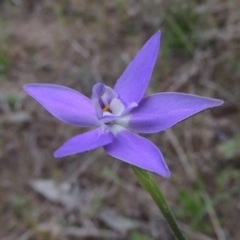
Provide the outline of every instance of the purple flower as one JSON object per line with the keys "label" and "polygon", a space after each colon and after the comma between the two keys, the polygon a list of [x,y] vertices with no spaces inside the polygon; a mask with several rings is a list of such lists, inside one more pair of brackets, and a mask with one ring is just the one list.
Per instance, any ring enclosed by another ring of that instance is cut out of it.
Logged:
{"label": "purple flower", "polygon": [[24,86],[25,91],[36,100],[55,117],[64,122],[70,124],[85,127],[96,127],[95,129],[71,138],[55,151],[54,156],[58,158],[87,151],[99,147],[103,147],[108,154],[123,161],[152,172],[168,177],[170,173],[162,155],[158,148],[149,140],[134,133],[156,133],[167,129],[181,121],[206,109],[221,105],[224,101],[216,99],[203,97],[195,95],[173,92],[159,93],[144,97],[145,92],[149,83],[158,54],[160,42],[160,32],[158,32],[149,39],[126,69],[115,85],[113,89],[99,82],[93,86],[91,99],[72,89],[58,85],[46,84],[28,84]]}

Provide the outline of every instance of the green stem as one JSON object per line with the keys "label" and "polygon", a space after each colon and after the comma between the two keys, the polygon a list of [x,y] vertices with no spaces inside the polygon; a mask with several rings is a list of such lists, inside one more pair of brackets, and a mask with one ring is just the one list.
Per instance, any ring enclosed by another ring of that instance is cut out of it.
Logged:
{"label": "green stem", "polygon": [[166,201],[156,182],[149,172],[146,171],[136,167],[132,167],[135,174],[140,183],[146,191],[150,194],[152,198],[155,202],[163,215],[168,223],[176,238],[176,239],[181,240],[186,240],[178,226],[172,213],[169,207],[168,206]]}

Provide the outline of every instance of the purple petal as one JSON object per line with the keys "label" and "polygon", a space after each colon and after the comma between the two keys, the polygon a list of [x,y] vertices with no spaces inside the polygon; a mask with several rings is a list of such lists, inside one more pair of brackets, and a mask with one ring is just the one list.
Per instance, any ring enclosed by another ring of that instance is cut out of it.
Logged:
{"label": "purple petal", "polygon": [[138,107],[132,110],[128,125],[128,128],[131,130],[142,133],[152,133],[162,131],[193,115],[198,113],[209,108],[215,107],[224,104],[222,100],[181,93],[175,93],[165,92],[167,93],[162,93],[151,95],[143,99],[140,103]]}
{"label": "purple petal", "polygon": [[148,140],[131,132],[126,130],[121,130],[123,131],[118,132],[115,137],[113,142],[109,144],[104,147],[107,153],[114,157],[126,162],[143,169],[153,172],[157,173],[165,177],[169,177],[170,173],[162,155],[158,148],[154,144]]}
{"label": "purple petal", "polygon": [[110,130],[106,126],[102,126],[98,128],[82,134],[76,136],[71,138],[66,142],[58,149],[54,152],[54,156],[57,158],[61,158],[62,157],[85,152],[96,148],[101,147],[112,142],[114,138],[114,136]]}
{"label": "purple petal", "polygon": [[138,103],[144,95],[150,80],[155,63],[157,58],[160,42],[160,31],[159,31],[150,38],[138,53],[133,60],[128,66],[124,72],[118,80],[114,88],[114,89],[125,102],[130,103],[134,102]]}
{"label": "purple petal", "polygon": [[96,114],[90,99],[89,99],[80,93],[72,89],[65,87],[57,85],[47,84],[28,84],[24,86],[24,90],[31,96],[36,100],[47,110],[54,116],[60,120],[66,123],[74,125],[87,127],[91,126],[95,126],[99,125],[99,121],[96,116]]}

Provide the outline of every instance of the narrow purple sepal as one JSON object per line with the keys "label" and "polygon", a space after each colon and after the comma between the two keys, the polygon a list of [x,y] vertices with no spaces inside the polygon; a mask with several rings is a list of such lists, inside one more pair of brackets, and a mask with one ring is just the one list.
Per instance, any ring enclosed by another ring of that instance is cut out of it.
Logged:
{"label": "narrow purple sepal", "polygon": [[103,147],[107,153],[116,158],[133,165],[144,169],[161,175],[165,177],[169,177],[170,173],[162,155],[162,154],[159,150],[152,142],[147,139],[130,132],[131,131],[123,130],[116,134],[113,142]]}
{"label": "narrow purple sepal", "polygon": [[221,105],[223,101],[218,99],[203,97],[195,95],[181,93],[177,93],[165,92],[167,93],[162,93],[151,95],[145,98],[140,102],[138,107],[132,110],[130,119],[128,124],[128,128],[133,131],[141,133],[153,133],[162,131],[167,129],[171,127],[181,121],[204,110]]}
{"label": "narrow purple sepal", "polygon": [[128,103],[136,102],[137,104],[141,100],[145,93],[149,83],[153,70],[158,54],[160,43],[160,31],[159,31],[149,39],[135,57],[118,80],[114,88],[114,90],[118,93],[122,100]]}
{"label": "narrow purple sepal", "polygon": [[100,127],[85,133],[76,136],[71,138],[67,141],[58,149],[54,152],[54,157],[59,158],[79,153],[82,153],[96,148],[101,147],[110,143],[113,141],[114,137],[112,133],[109,129],[109,128],[105,126]]}
{"label": "narrow purple sepal", "polygon": [[63,86],[48,84],[28,84],[23,87],[25,91],[37,101],[48,111],[54,116],[60,120],[66,123],[79,126],[88,127],[101,125],[100,124],[94,109],[91,100],[86,97],[80,93],[72,89]]}

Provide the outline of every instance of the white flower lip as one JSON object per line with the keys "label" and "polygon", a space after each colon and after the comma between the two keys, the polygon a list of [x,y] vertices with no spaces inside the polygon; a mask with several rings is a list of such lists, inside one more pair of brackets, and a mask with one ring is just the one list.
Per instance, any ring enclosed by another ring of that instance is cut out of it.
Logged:
{"label": "white flower lip", "polygon": [[125,109],[125,107],[121,101],[119,99],[115,98],[111,101],[110,106],[110,107],[112,114],[118,116],[122,114]]}

